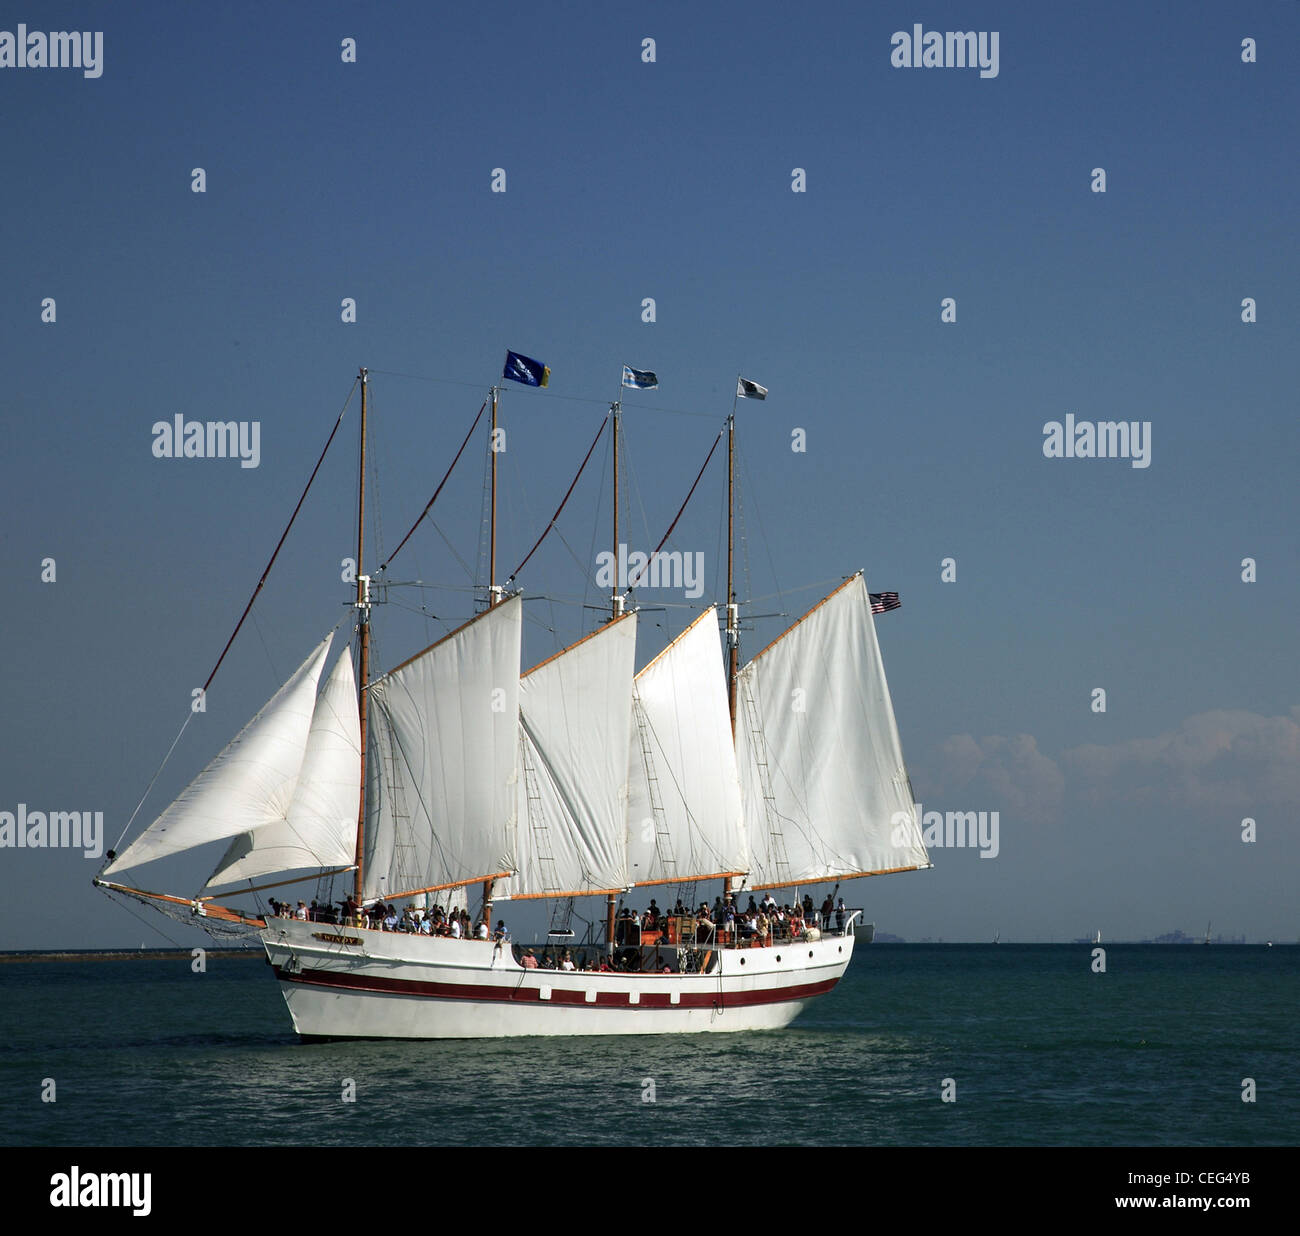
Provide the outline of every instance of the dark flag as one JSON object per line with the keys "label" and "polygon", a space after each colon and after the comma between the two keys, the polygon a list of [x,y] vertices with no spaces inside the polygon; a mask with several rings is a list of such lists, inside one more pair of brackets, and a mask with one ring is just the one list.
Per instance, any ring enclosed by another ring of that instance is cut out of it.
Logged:
{"label": "dark flag", "polygon": [[506,357],[502,378],[537,387],[546,387],[549,381],[550,369],[538,361],[508,350]]}
{"label": "dark flag", "polygon": [[881,593],[869,593],[872,614],[878,614],[899,608],[901,604],[897,592],[885,592]]}
{"label": "dark flag", "polygon": [[761,399],[765,399],[769,389],[758,384],[758,383],[742,378],[738,378],[736,393],[737,397]]}
{"label": "dark flag", "polygon": [[633,369],[625,365],[623,368],[622,387],[637,389],[658,389],[658,384],[657,374],[651,371],[641,371]]}

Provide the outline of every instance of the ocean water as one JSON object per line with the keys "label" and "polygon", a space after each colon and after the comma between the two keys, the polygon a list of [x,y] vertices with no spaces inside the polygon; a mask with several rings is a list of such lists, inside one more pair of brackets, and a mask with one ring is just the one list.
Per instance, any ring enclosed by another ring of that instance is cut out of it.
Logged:
{"label": "ocean water", "polygon": [[[184,959],[0,964],[0,1145],[41,1147],[329,1145],[642,1146],[792,1145],[955,1146],[1277,1146],[1300,1141],[1300,947],[1106,945],[1106,973],[1094,973],[1089,945],[875,945],[860,947],[844,980],[783,1031],[740,1034],[492,1041],[299,1043],[269,969],[261,961],[212,959],[201,976]],[[1254,1102],[1243,1102],[1244,1079],[1254,1079]]]}

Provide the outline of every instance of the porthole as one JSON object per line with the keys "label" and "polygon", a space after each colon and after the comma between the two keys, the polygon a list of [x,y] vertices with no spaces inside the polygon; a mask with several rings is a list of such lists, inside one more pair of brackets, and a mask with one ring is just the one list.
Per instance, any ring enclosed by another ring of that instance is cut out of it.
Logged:
{"label": "porthole", "polygon": [[745,965],[746,959],[742,958],[738,960],[740,960],[740,964],[741,966]]}
{"label": "porthole", "polygon": [[811,949],[808,954],[809,958],[811,958],[815,955]]}
{"label": "porthole", "polygon": [[775,959],[777,963],[780,963],[781,959],[781,955],[776,955]]}

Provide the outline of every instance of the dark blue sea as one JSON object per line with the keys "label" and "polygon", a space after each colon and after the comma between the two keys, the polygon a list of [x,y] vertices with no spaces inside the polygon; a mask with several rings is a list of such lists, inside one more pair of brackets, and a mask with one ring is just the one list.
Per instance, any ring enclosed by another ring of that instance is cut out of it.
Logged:
{"label": "dark blue sea", "polygon": [[312,1145],[657,1146],[773,1145],[900,1146],[1280,1146],[1300,1141],[1300,946],[1106,945],[1106,972],[1094,973],[1090,945],[875,945],[859,948],[844,980],[784,1031],[709,1035],[491,1041],[299,1043],[268,967],[261,960],[210,958],[206,973],[194,974],[187,959],[0,964],[0,1142],[7,1146],[88,1147]]}

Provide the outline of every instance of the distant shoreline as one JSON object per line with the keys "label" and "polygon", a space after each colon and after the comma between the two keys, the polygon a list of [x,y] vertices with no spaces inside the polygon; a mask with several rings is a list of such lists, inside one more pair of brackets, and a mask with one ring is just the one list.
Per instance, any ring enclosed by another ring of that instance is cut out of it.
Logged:
{"label": "distant shoreline", "polygon": [[[0,953],[0,963],[113,961],[132,960],[191,960],[194,953],[188,949],[160,949],[138,950],[59,951],[20,953]],[[236,949],[205,949],[207,958],[229,959],[252,958],[264,958],[266,953],[260,948],[240,948]]]}

